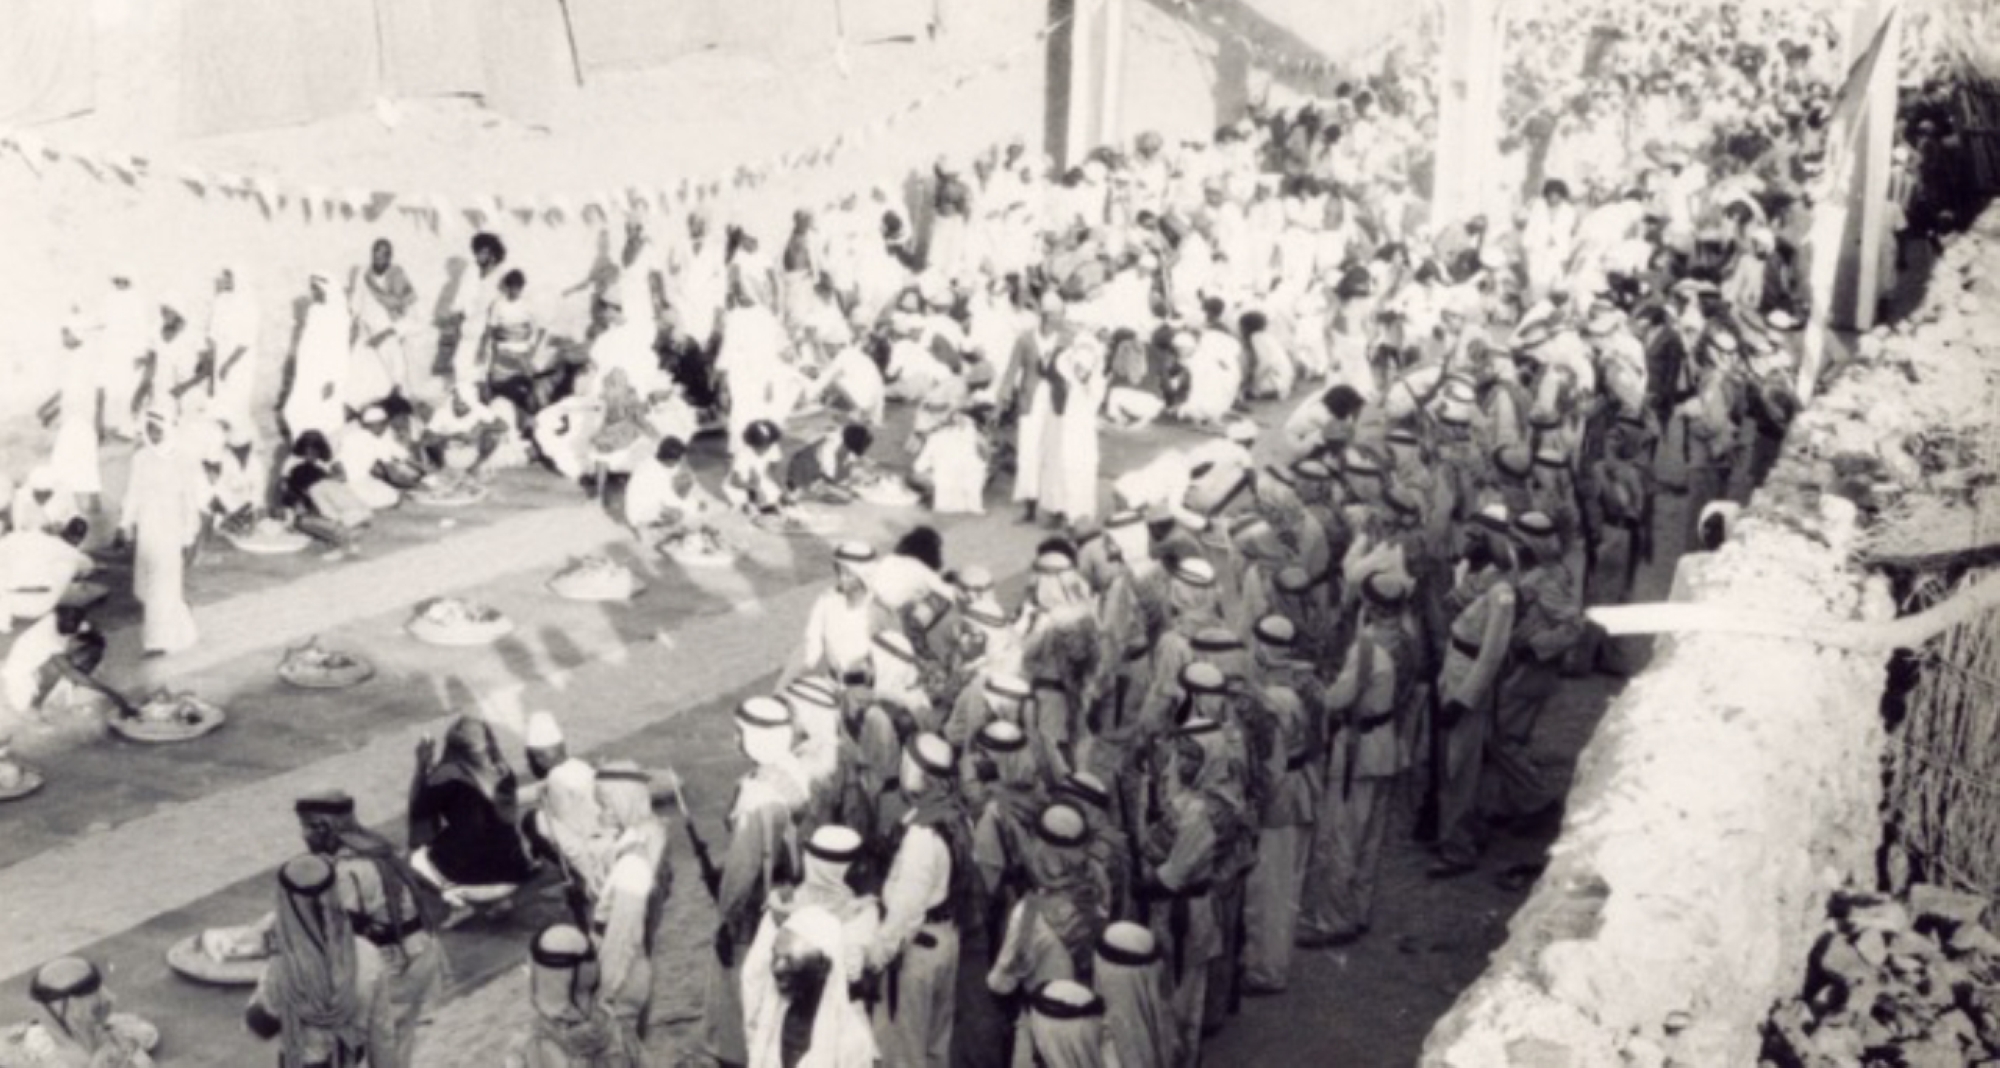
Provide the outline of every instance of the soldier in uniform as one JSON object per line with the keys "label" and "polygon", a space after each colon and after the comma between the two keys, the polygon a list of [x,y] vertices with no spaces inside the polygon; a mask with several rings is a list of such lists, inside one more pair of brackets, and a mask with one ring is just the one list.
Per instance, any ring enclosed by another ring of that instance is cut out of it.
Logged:
{"label": "soldier in uniform", "polygon": [[1509,662],[1516,612],[1512,544],[1490,527],[1495,513],[1505,516],[1496,504],[1492,513],[1483,509],[1468,551],[1470,559],[1446,604],[1454,610],[1437,685],[1440,702],[1439,721],[1434,728],[1442,733],[1443,758],[1438,793],[1439,827],[1437,847],[1439,859],[1427,872],[1434,878],[1452,878],[1475,869],[1481,844],[1478,807],[1481,772],[1492,727],[1494,704],[1502,673]]}
{"label": "soldier in uniform", "polygon": [[434,906],[435,896],[421,892],[419,879],[390,842],[365,829],[356,818],[353,798],[333,792],[301,799],[294,804],[307,849],[333,863],[336,890],[354,928],[363,987],[368,994],[369,1060],[386,1068],[409,1068],[413,1065],[418,1023],[428,1002],[441,991],[444,973],[443,950],[434,937],[442,918]]}
{"label": "soldier in uniform", "polygon": [[909,808],[882,893],[883,920],[868,956],[871,966],[884,973],[882,998],[877,1008],[875,1028],[884,1068],[942,1068],[953,1063],[954,1031],[958,1013],[961,933],[968,922],[977,922],[981,899],[972,862],[970,818],[958,792],[955,753],[942,736],[926,733],[914,737],[904,748],[899,780]]}
{"label": "soldier in uniform", "polygon": [[742,703],[735,715],[741,749],[756,767],[738,783],[728,821],[730,840],[717,885],[712,888],[719,917],[714,945],[715,959],[704,1005],[703,1034],[706,1049],[716,1060],[731,1065],[746,1065],[748,1056],[741,996],[740,959],[755,936],[769,892],[795,881],[799,868],[795,815],[808,802],[804,773],[793,754],[794,722],[789,708],[775,698],[757,697]]}
{"label": "soldier in uniform", "polygon": [[1406,623],[1410,588],[1407,579],[1380,571],[1363,581],[1360,625],[1342,671],[1326,695],[1329,734],[1323,788],[1315,815],[1313,849],[1307,872],[1307,890],[1298,945],[1309,949],[1349,944],[1369,931],[1384,834],[1398,779],[1407,769],[1407,752],[1396,729],[1414,688],[1413,649]]}
{"label": "soldier in uniform", "polygon": [[1146,830],[1148,871],[1136,892],[1167,962],[1167,977],[1181,1066],[1198,1065],[1211,963],[1223,955],[1222,935],[1211,897],[1228,834],[1242,825],[1243,798],[1234,772],[1228,766],[1222,723],[1199,717],[1182,725],[1172,734],[1172,760],[1167,775],[1171,798],[1163,815]]}
{"label": "soldier in uniform", "polygon": [[567,923],[559,923],[540,930],[530,946],[529,1005],[533,1016],[525,1034],[518,1037],[504,1059],[505,1068],[639,1068],[645,1063],[643,1050],[634,1045],[631,1034],[621,1031],[599,999],[599,965],[590,940],[582,931]]}
{"label": "soldier in uniform", "polygon": [[[1632,600],[1639,565],[1652,559],[1653,488],[1648,465],[1641,459],[1648,454],[1644,435],[1621,422],[1612,426],[1605,455],[1598,460],[1592,475],[1586,507],[1594,513],[1590,525],[1598,540],[1585,576],[1584,598],[1586,605],[1616,605]],[[1626,676],[1637,670],[1636,638],[1608,639],[1601,629],[1591,624],[1586,631],[1575,660],[1581,669]]]}
{"label": "soldier in uniform", "polygon": [[1266,766],[1265,777],[1272,785],[1258,812],[1259,838],[1245,899],[1244,992],[1263,995],[1282,992],[1288,984],[1293,942],[1311,843],[1319,781],[1316,746],[1320,695],[1311,664],[1299,658],[1299,631],[1282,615],[1259,618],[1254,627],[1256,649],[1246,704],[1246,715],[1264,725],[1251,733],[1269,736],[1259,756]]}
{"label": "soldier in uniform", "polygon": [[1084,818],[1087,840],[1084,847],[1096,867],[1106,914],[1114,919],[1131,916],[1130,897],[1134,858],[1134,844],[1127,834],[1126,812],[1122,802],[1098,775],[1085,771],[1072,773],[1054,788],[1053,795],[1072,804]]}
{"label": "soldier in uniform", "polygon": [[1482,806],[1489,816],[1529,819],[1560,805],[1561,791],[1549,782],[1532,757],[1532,739],[1542,711],[1559,688],[1563,660],[1582,635],[1584,620],[1570,571],[1561,556],[1556,525],[1546,514],[1532,511],[1514,518],[1518,545],[1518,569],[1514,582],[1519,608],[1511,640],[1512,659],[1499,684],[1493,735],[1487,747],[1488,760],[1481,777]]}

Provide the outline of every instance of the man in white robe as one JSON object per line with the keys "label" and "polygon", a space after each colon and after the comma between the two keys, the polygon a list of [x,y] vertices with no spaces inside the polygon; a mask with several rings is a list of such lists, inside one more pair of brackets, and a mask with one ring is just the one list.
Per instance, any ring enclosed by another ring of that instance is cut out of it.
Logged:
{"label": "man in white robe", "polygon": [[[1178,417],[1200,425],[1209,425],[1223,421],[1236,403],[1242,387],[1242,342],[1216,322],[1212,322],[1203,330],[1192,351],[1186,354],[1183,365],[1188,376],[1188,395],[1174,412]],[[1219,313],[1219,302],[1211,299],[1210,310]]]}
{"label": "man in white robe", "polygon": [[330,441],[335,438],[346,417],[346,383],[349,369],[351,318],[345,301],[324,274],[310,277],[310,294],[298,343],[293,381],[281,412],[287,436],[294,441],[308,431],[317,430]]}
{"label": "man in white robe", "polygon": [[1107,387],[1104,348],[1093,334],[1081,334],[1057,354],[1053,374],[1060,379],[1060,396],[1055,398],[1042,453],[1041,506],[1048,515],[1069,521],[1091,519],[1097,512],[1099,457],[1099,415]]}
{"label": "man in white robe", "polygon": [[37,529],[18,529],[0,536],[0,634],[9,633],[16,621],[31,621],[53,612],[73,582],[93,570],[93,560],[78,548],[89,528],[79,519],[68,524],[60,535]]}
{"label": "man in white robe", "polygon": [[1054,417],[1054,400],[1050,377],[1057,354],[1065,341],[1065,309],[1062,299],[1052,292],[1043,296],[1040,320],[1035,330],[1024,333],[1017,341],[1011,361],[1012,388],[1002,391],[1002,396],[1010,400],[1018,412],[1016,470],[1013,497],[1032,521],[1042,492],[1043,452],[1048,434],[1047,427]]}
{"label": "man in white robe", "polygon": [[356,272],[350,286],[350,297],[359,329],[354,350],[355,368],[352,394],[356,404],[376,402],[395,392],[407,397],[411,396],[411,381],[405,340],[410,328],[409,312],[418,298],[403,269],[394,263],[392,245],[385,239],[375,240],[367,267]]}
{"label": "man in white robe", "polygon": [[135,546],[134,594],[144,607],[143,642],[147,655],[163,655],[192,647],[199,634],[185,597],[184,580],[187,553],[199,535],[202,497],[195,483],[195,463],[176,449],[172,417],[158,407],[147,416],[146,441],[135,454],[119,527],[120,539]]}
{"label": "man in white robe", "polygon": [[113,289],[105,295],[99,309],[101,331],[94,355],[98,373],[98,384],[103,393],[103,430],[108,434],[125,438],[132,438],[136,432],[137,398],[145,358],[157,333],[157,312],[140,294],[127,276],[117,275],[112,278]]}
{"label": "man in white robe", "polygon": [[782,426],[803,392],[801,377],[785,358],[789,341],[776,315],[746,290],[739,290],[734,307],[724,315],[722,344],[716,360],[716,372],[728,389],[727,438],[732,451],[743,449],[743,432],[753,423],[763,419]]}
{"label": "man in white robe", "polygon": [[255,353],[261,321],[254,295],[241,291],[236,271],[224,267],[215,280],[215,297],[211,305],[207,329],[211,366],[208,414],[235,424],[247,425],[252,422],[256,375]]}
{"label": "man in white robe", "polygon": [[402,491],[381,476],[391,465],[414,462],[412,455],[394,436],[385,410],[379,405],[371,405],[360,414],[357,421],[344,426],[337,444],[336,455],[346,473],[346,480],[354,492],[370,509],[378,511],[394,507],[402,500]]}
{"label": "man in white robe", "polygon": [[38,530],[54,534],[79,513],[73,497],[65,492],[52,465],[45,464],[32,469],[12,495],[9,513],[13,530]]}

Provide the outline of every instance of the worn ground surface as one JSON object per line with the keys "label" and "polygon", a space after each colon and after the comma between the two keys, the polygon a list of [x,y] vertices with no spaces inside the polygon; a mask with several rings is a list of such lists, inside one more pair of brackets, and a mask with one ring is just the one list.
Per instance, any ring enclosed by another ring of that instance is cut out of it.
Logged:
{"label": "worn ground surface", "polygon": [[[719,842],[721,809],[740,766],[727,713],[733,702],[770,684],[827,575],[828,546],[814,539],[757,539],[737,567],[688,572],[634,555],[600,508],[551,477],[520,471],[507,476],[496,504],[452,513],[406,508],[387,517],[361,559],[331,564],[312,554],[260,559],[225,550],[199,571],[192,585],[204,641],[195,651],[142,665],[116,658],[127,684],[187,687],[229,708],[233,721],[215,736],[181,747],[146,748],[73,729],[36,738],[52,782],[39,796],[0,812],[0,1005],[24,1006],[27,972],[53,955],[79,951],[110,963],[124,1005],[162,1023],[166,1065],[248,1065],[266,1056],[239,1026],[242,992],[198,988],[170,974],[161,955],[168,943],[208,926],[244,922],[268,906],[272,869],[297,848],[290,799],[336,785],[358,797],[364,819],[398,838],[413,742],[455,710],[480,708],[505,728],[535,708],[557,711],[576,750],[680,769],[705,838]],[[1429,1025],[1479,972],[1522,895],[1498,877],[1539,857],[1546,840],[1500,838],[1481,872],[1444,884],[1423,877],[1428,857],[1402,827],[1391,842],[1374,933],[1358,946],[1301,955],[1290,994],[1252,1001],[1212,1045],[1211,1063],[1387,1065],[1411,1064]],[[492,1063],[520,1006],[525,940],[558,906],[532,901],[507,918],[451,931],[452,995],[437,1011],[422,1062],[470,1068]],[[682,828],[676,828],[677,887],[662,936],[657,1045],[664,1059],[691,1054],[712,920]],[[419,645],[400,630],[416,600],[447,591],[494,603],[518,623],[514,635],[487,649],[442,649]],[[649,590],[629,605],[585,605],[555,599],[542,584],[569,556],[605,544],[646,571]],[[380,674],[358,689],[329,695],[288,691],[272,673],[283,648],[313,634],[370,655]],[[996,494],[991,514],[944,525],[951,562],[985,562],[1012,579],[1038,536]],[[1615,681],[1577,679],[1550,708],[1540,740],[1544,757],[1567,768],[1616,688]],[[1187,433],[1159,428],[1105,439],[1106,480]],[[848,516],[844,533],[886,541],[924,516],[864,507]],[[131,654],[133,613],[121,590],[106,614],[117,650]],[[1670,575],[1656,567],[1643,576],[1641,596],[1663,597]],[[1677,529],[1669,496],[1663,526]]]}

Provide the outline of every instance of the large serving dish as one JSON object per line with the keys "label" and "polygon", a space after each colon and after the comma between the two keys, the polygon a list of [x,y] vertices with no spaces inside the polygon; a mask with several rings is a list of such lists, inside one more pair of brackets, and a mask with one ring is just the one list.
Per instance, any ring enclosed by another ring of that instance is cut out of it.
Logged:
{"label": "large serving dish", "polygon": [[453,597],[441,597],[422,603],[406,628],[411,635],[429,644],[445,646],[475,646],[489,644],[512,632],[515,624],[502,613],[490,606]]}
{"label": "large serving dish", "polygon": [[187,692],[163,691],[154,693],[135,709],[136,714],[115,713],[108,722],[112,730],[131,741],[147,744],[170,744],[194,740],[213,732],[227,721],[222,709]]}
{"label": "large serving dish", "polygon": [[661,537],[655,546],[661,554],[684,566],[723,566],[733,563],[739,552],[716,528],[706,526],[681,528]]}
{"label": "large serving dish", "polygon": [[207,985],[232,987],[251,986],[258,982],[271,957],[270,945],[255,925],[236,928],[219,928],[192,935],[173,944],[166,952],[167,963],[176,973],[195,982]]}
{"label": "large serving dish", "polygon": [[439,508],[461,508],[484,502],[491,494],[490,487],[474,475],[462,472],[447,470],[434,473],[426,477],[422,483],[409,491],[409,500],[424,506]]}
{"label": "large serving dish", "polygon": [[325,690],[345,689],[360,684],[373,676],[374,668],[364,657],[341,650],[325,648],[315,636],[304,645],[286,651],[278,668],[279,678],[289,685],[302,689]]}
{"label": "large serving dish", "polygon": [[644,583],[626,567],[602,555],[592,554],[572,561],[548,581],[550,591],[567,599],[585,601],[628,601],[644,589]]}
{"label": "large serving dish", "polygon": [[258,518],[244,528],[224,532],[232,545],[240,551],[258,555],[280,555],[296,553],[305,549],[312,541],[309,536],[294,529],[284,521],[268,515]]}

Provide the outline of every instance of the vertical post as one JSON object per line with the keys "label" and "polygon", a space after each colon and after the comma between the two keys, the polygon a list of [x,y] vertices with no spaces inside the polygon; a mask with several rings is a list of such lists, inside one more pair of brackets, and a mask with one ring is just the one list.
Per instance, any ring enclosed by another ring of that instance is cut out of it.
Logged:
{"label": "vertical post", "polygon": [[[1826,173],[1817,193],[1811,237],[1809,288],[1811,306],[1795,392],[1807,402],[1816,393],[1830,331],[1836,327],[1864,330],[1874,326],[1895,106],[1898,26],[1896,0],[1862,0],[1845,65],[1849,74],[1830,116]],[[1879,34],[1881,43],[1870,68],[1862,69]]]}
{"label": "vertical post", "polygon": [[1438,61],[1441,92],[1433,181],[1433,223],[1448,224],[1489,209],[1491,178],[1498,166],[1499,86],[1504,39],[1500,0],[1444,0],[1444,35]]}
{"label": "vertical post", "polygon": [[1104,114],[1102,106],[1103,73],[1101,61],[1104,33],[1103,0],[1075,0],[1072,10],[1071,34],[1070,125],[1064,156],[1067,166],[1074,166],[1101,143]]}
{"label": "vertical post", "polygon": [[1126,137],[1123,108],[1125,77],[1123,42],[1126,24],[1127,0],[1101,0],[1103,29],[1099,52],[1101,123],[1099,133],[1099,144],[1124,144]]}
{"label": "vertical post", "polygon": [[1850,66],[1862,54],[1888,19],[1880,59],[1864,89],[1860,128],[1851,153],[1852,178],[1848,187],[1856,201],[1850,204],[1840,246],[1841,261],[1834,301],[1834,324],[1860,332],[1870,329],[1876,322],[1892,148],[1896,109],[1900,25],[1894,0],[1864,0],[1856,14],[1848,48]]}
{"label": "vertical post", "polygon": [[1054,27],[1046,39],[1044,137],[1044,148],[1058,171],[1066,170],[1076,162],[1070,155],[1074,58],[1073,48],[1075,29],[1074,21],[1078,0],[1048,0],[1048,25]]}
{"label": "vertical post", "polygon": [[1121,137],[1123,81],[1124,77],[1122,41],[1126,0],[1051,0],[1050,20],[1058,28],[1050,34],[1047,115],[1049,152],[1062,170],[1075,165],[1097,147],[1117,141]]}

